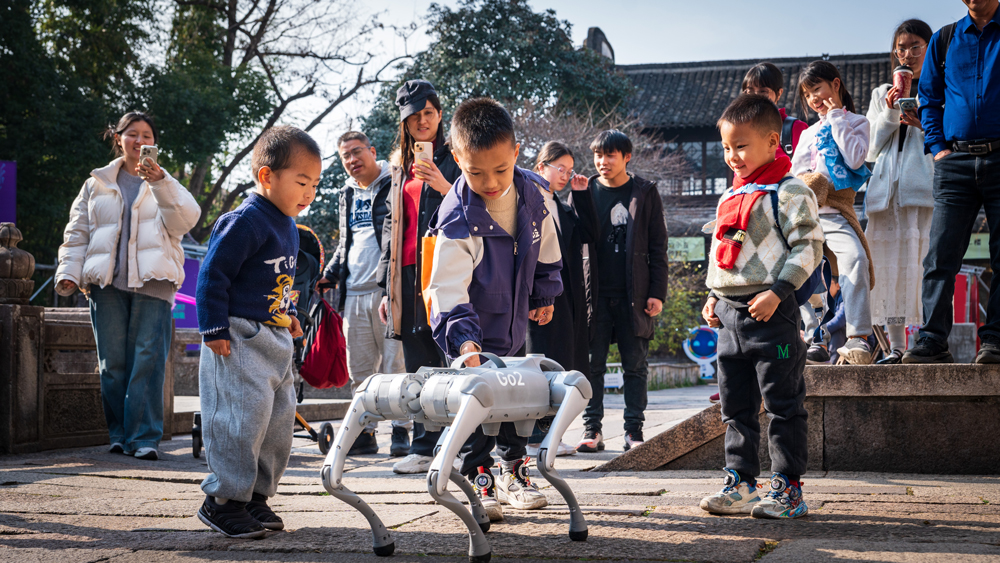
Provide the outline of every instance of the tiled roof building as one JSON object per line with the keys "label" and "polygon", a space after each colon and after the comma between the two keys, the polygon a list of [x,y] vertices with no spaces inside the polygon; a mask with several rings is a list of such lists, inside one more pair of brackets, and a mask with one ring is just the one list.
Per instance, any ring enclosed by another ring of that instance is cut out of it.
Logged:
{"label": "tiled roof building", "polygon": [[[763,60],[754,59],[661,64],[617,65],[636,85],[636,92],[629,108],[649,131],[665,141],[671,150],[682,150],[686,153],[692,172],[690,177],[663,190],[674,195],[698,195],[720,193],[730,182],[731,173],[722,160],[722,151],[716,121],[730,101],[739,94],[742,79],[747,70]],[[778,103],[792,115],[802,119],[796,93],[800,71],[810,62],[823,57],[837,65],[851,93],[859,113],[863,114],[867,111],[872,90],[881,84],[891,82],[891,69],[888,52],[868,54],[815,57],[781,58],[768,60],[781,69],[785,79],[785,91]],[[806,121],[816,121],[812,113]]]}

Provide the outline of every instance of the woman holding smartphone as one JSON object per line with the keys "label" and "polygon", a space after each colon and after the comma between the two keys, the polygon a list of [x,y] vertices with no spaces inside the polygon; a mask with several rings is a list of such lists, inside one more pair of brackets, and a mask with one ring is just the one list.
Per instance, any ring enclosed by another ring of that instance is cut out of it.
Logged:
{"label": "woman holding smartphone", "polygon": [[187,189],[158,166],[153,158],[139,158],[142,145],[155,145],[159,137],[151,117],[141,112],[129,112],[105,134],[113,141],[113,151],[117,158],[104,167],[93,170],[72,205],[59,254],[59,264],[56,275],[57,292],[67,296],[78,288],[88,296],[100,368],[102,401],[111,443],[110,451],[149,460],[158,460],[158,446],[163,434],[163,392],[165,365],[170,346],[174,295],[184,282],[182,238],[197,222],[201,209]]}
{"label": "woman holding smartphone", "polygon": [[[380,314],[388,337],[402,340],[404,360],[407,371],[413,372],[424,366],[444,366],[445,358],[433,339],[424,306],[420,284],[421,259],[420,241],[444,196],[461,172],[445,139],[440,100],[432,84],[424,80],[409,80],[397,90],[396,104],[400,111],[400,124],[396,151],[391,158],[393,164],[392,179],[382,239],[383,248],[377,279],[387,294],[380,307]],[[411,453],[392,466],[395,473],[425,473],[429,467],[440,432],[427,432],[420,423],[415,423]],[[392,440],[395,445],[407,439],[405,427],[394,427]],[[417,148],[424,148],[422,155],[431,155],[430,159],[417,157]]]}
{"label": "woman holding smartphone", "polygon": [[865,233],[869,242],[877,283],[871,293],[872,324],[886,326],[892,350],[879,364],[899,364],[905,347],[905,326],[922,324],[921,304],[922,264],[929,247],[929,229],[933,207],[932,182],[934,174],[933,155],[924,155],[924,135],[917,109],[901,110],[899,100],[915,99],[926,48],[932,35],[930,26],[917,18],[901,23],[894,33],[892,43],[892,66],[905,65],[914,71],[910,92],[902,92],[893,85],[883,84],[873,91],[867,117],[871,125],[869,150],[867,161],[875,164],[866,195],[866,208],[869,219]]}

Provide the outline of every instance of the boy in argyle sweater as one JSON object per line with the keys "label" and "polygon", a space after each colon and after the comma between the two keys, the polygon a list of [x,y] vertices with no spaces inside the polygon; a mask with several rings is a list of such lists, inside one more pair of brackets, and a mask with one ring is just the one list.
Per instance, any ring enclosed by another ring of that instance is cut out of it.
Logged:
{"label": "boy in argyle sweater", "polygon": [[[718,122],[727,164],[735,171],[734,184],[720,199],[716,220],[708,225],[714,233],[707,277],[710,293],[702,314],[710,326],[719,328],[718,357],[722,419],[728,426],[725,442],[727,476],[722,491],[701,500],[700,508],[715,514],[747,514],[763,518],[794,518],[806,515],[808,509],[802,500],[800,476],[806,471],[807,414],[803,406],[806,345],[799,336],[800,314],[793,292],[804,284],[821,262],[823,239],[815,195],[803,182],[789,175],[791,163],[786,155],[776,156],[782,121],[777,107],[764,96],[742,95],[727,108]],[[761,499],[755,479],[760,472],[759,447],[760,434],[759,411],[762,399],[769,417],[768,439],[773,475],[769,492]]]}

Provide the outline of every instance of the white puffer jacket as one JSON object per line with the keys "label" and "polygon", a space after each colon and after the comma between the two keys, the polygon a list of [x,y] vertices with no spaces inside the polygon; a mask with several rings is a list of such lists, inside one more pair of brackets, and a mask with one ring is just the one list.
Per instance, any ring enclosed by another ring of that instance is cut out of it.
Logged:
{"label": "white puffer jacket", "polygon": [[[137,288],[152,279],[171,281],[178,290],[184,281],[182,238],[196,223],[200,216],[200,207],[186,188],[164,171],[165,177],[157,182],[144,182],[132,206],[130,238],[128,245],[128,287]],[[64,279],[74,281],[84,292],[91,283],[103,287],[112,283],[123,211],[123,198],[116,182],[118,172],[125,158],[118,158],[105,167],[93,170],[72,205],[69,220],[64,232],[64,242],[58,250],[59,265],[56,274],[56,284]]]}
{"label": "white puffer jacket", "polygon": [[[873,90],[867,117],[871,125],[871,140],[866,161],[875,163],[872,176],[869,181],[866,196],[866,208],[868,212],[880,212],[888,209],[893,198],[897,198],[899,207],[933,207],[933,186],[934,166],[933,155],[924,154],[924,134],[919,128],[907,127],[903,150],[899,152],[900,118],[901,111],[888,106],[885,97],[892,85],[885,84]],[[894,189],[898,184],[898,193]]]}

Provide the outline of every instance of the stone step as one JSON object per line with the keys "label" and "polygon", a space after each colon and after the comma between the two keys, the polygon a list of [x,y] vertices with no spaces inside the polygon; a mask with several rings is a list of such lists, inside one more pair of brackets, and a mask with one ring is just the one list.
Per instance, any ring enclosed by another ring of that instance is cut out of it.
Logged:
{"label": "stone step", "polygon": [[[1000,474],[1000,455],[995,446],[995,438],[1000,432],[1000,366],[951,364],[947,365],[842,366],[808,366],[805,371],[807,394],[805,406],[809,414],[809,471],[887,471],[913,473],[970,474]],[[647,471],[657,469],[719,469],[725,465],[724,438],[727,426],[722,423],[720,405],[714,405],[598,467],[594,471]],[[768,418],[762,407],[760,460],[763,474],[770,471],[766,437]]]}

